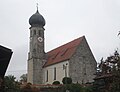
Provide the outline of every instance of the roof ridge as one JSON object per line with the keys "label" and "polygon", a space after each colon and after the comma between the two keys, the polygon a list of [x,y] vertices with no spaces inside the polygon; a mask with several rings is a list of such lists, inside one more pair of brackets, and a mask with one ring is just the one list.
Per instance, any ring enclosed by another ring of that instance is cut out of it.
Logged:
{"label": "roof ridge", "polygon": [[[61,47],[66,46],[66,45],[71,43],[75,41],[84,37],[85,36],[81,36],[81,37],[75,39],[66,43],[55,48],[47,52],[48,53],[53,51]],[[73,47],[74,47],[74,46],[73,45]]]}
{"label": "roof ridge", "polygon": [[83,36],[81,37],[80,37],[71,41],[56,48],[48,52],[47,53],[48,56],[47,61],[43,67],[44,67],[54,64],[64,61],[68,59],[70,59],[70,58],[74,53],[76,49],[84,38],[84,36]]}

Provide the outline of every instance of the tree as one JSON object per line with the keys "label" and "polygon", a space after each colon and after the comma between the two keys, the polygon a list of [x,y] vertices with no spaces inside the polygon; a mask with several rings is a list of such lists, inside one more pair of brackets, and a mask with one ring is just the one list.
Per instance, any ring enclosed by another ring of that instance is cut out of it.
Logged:
{"label": "tree", "polygon": [[[115,50],[114,54],[106,58],[108,59],[104,60],[102,58],[100,65],[99,64],[100,71],[101,72],[99,72],[94,84],[96,85],[94,85],[95,89],[98,89],[96,90],[102,92],[106,91],[104,92],[119,92],[120,88],[120,56],[117,50],[116,52]],[[103,89],[104,91],[102,91],[100,90]]]}
{"label": "tree", "polygon": [[113,78],[113,82],[111,86],[111,92],[119,92],[120,90],[120,56],[118,52],[116,51],[114,54],[114,61],[113,59],[114,63],[112,69]]}
{"label": "tree", "polygon": [[20,81],[23,82],[27,82],[27,74],[24,74],[20,76]]}
{"label": "tree", "polygon": [[9,76],[5,76],[4,80],[5,92],[19,92],[20,91],[20,87],[18,82],[14,80],[17,78],[12,75],[7,75]]}

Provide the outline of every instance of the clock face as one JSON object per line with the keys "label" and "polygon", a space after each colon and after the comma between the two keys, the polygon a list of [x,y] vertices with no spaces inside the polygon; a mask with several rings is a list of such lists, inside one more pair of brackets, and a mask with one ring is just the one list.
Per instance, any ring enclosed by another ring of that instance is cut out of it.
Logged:
{"label": "clock face", "polygon": [[43,41],[43,38],[42,37],[38,37],[38,41],[41,42]]}

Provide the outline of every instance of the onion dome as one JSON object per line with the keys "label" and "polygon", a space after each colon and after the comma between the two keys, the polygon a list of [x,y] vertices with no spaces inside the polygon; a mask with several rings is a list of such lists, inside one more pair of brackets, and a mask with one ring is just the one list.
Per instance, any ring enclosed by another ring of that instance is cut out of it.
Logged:
{"label": "onion dome", "polygon": [[41,26],[41,27],[45,26],[45,20],[41,14],[40,14],[38,10],[37,10],[35,14],[32,15],[29,19],[29,24],[32,26]]}

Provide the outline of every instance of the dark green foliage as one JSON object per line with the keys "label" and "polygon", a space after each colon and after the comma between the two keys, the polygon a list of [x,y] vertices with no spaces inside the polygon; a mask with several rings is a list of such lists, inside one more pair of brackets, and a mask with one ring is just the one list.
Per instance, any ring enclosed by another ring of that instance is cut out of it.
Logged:
{"label": "dark green foliage", "polygon": [[[87,86],[89,87],[83,87],[83,91],[81,92],[93,92],[93,87],[91,86]],[[98,92],[97,90],[96,92]]]}
{"label": "dark green foliage", "polygon": [[82,90],[82,86],[81,88],[80,84],[72,84],[70,89],[71,91],[72,92],[80,92]]}
{"label": "dark green foliage", "polygon": [[69,77],[64,77],[62,81],[64,85],[65,84],[71,84],[72,83],[72,79]]}
{"label": "dark green foliage", "polygon": [[68,84],[64,85],[63,92],[66,92],[66,90],[70,92],[82,92],[82,88],[80,84],[76,83],[78,84]]}
{"label": "dark green foliage", "polygon": [[5,88],[4,87],[5,92],[20,92],[19,83],[16,81],[15,80],[16,78],[12,75],[8,75],[10,76],[5,76],[4,80],[4,84]]}
{"label": "dark green foliage", "polygon": [[20,76],[20,81],[23,82],[27,82],[27,74],[24,74]]}
{"label": "dark green foliage", "polygon": [[96,92],[102,92],[102,90],[104,90],[107,84],[106,85],[107,81],[106,83],[105,79],[100,78],[102,79],[98,79],[94,81],[93,86],[93,91]]}
{"label": "dark green foliage", "polygon": [[93,86],[94,92],[120,92],[120,56],[117,50],[116,52],[115,50],[114,54],[106,58],[108,59],[104,60],[102,59],[100,64],[99,67],[101,71],[102,72],[99,72]]}
{"label": "dark green foliage", "polygon": [[110,58],[109,61],[112,65],[111,70],[111,72],[113,76],[112,80],[113,80],[111,84],[110,91],[108,92],[120,92],[120,56],[118,52],[116,50],[114,54],[114,55],[110,57],[107,58]]}
{"label": "dark green foliage", "polygon": [[55,81],[51,84],[57,85],[61,83],[59,81]]}
{"label": "dark green foliage", "polygon": [[117,64],[116,69],[114,66],[113,73],[114,77],[113,78],[113,83],[111,85],[111,92],[120,92],[120,57],[119,55],[117,62]]}

